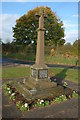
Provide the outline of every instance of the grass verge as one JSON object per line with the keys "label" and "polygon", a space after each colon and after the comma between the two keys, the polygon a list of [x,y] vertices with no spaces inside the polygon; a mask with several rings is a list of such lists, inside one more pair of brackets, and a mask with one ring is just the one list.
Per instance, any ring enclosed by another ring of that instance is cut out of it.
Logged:
{"label": "grass verge", "polygon": [[[30,67],[22,66],[18,66],[20,67],[9,67],[7,68],[3,67],[2,72],[2,76],[3,80],[5,78],[16,78],[30,76]],[[50,68],[50,73],[49,74],[50,76],[54,76],[64,79],[62,80],[66,79],[64,80],[69,80],[73,82],[76,82],[77,84],[78,80],[78,70],[71,69],[65,68],[67,69],[61,68]],[[79,71],[80,73],[80,70]]]}
{"label": "grass verge", "polygon": [[3,68],[2,71],[2,76],[3,80],[5,78],[14,78],[25,77],[30,75],[30,67],[10,67],[6,68]]}
{"label": "grass verge", "polygon": [[[50,74],[51,76],[55,76],[59,78],[62,78],[64,80],[70,80],[70,81],[78,83],[78,70],[71,69],[65,68],[50,68]],[[79,69],[79,71],[80,71],[80,70]]]}

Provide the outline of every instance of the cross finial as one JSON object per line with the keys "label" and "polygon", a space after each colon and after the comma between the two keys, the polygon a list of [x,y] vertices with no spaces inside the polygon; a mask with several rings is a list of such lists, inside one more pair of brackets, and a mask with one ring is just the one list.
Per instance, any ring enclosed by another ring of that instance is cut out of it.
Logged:
{"label": "cross finial", "polygon": [[44,15],[42,16],[47,17],[47,15],[45,11],[44,6],[42,6],[41,8],[40,6],[39,12],[35,15],[39,16]]}
{"label": "cross finial", "polygon": [[39,13],[41,15],[39,16],[44,15],[44,7],[40,7]]}

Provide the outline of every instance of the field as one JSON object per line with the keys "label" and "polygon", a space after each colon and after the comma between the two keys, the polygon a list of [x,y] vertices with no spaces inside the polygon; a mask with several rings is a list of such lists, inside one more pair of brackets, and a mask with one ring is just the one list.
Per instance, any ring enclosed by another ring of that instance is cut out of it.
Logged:
{"label": "field", "polygon": [[58,55],[54,55],[56,56],[45,56],[45,62],[48,63],[54,64],[58,64],[71,65],[76,65],[77,64],[77,60],[78,58],[73,56],[68,58],[64,57],[66,56]]}

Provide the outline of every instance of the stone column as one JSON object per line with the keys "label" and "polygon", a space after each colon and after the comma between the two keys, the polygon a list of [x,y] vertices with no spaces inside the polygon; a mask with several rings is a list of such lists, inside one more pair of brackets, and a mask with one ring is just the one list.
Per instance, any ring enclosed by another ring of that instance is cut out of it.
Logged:
{"label": "stone column", "polygon": [[49,78],[48,77],[48,68],[44,63],[44,29],[45,31],[44,26],[44,15],[42,15],[44,14],[40,15],[39,20],[39,27],[37,31],[38,31],[37,45],[36,54],[36,60],[35,64],[31,67],[31,76],[36,80],[38,80],[36,81],[43,79],[41,80]]}
{"label": "stone column", "polygon": [[36,60],[36,65],[39,67],[43,67],[44,63],[44,16],[42,14],[39,18],[39,23],[38,34],[37,47]]}

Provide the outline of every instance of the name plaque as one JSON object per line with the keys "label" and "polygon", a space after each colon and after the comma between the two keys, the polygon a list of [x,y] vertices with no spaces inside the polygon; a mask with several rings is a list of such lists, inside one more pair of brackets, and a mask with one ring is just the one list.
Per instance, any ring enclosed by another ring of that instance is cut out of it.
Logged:
{"label": "name plaque", "polygon": [[39,75],[39,79],[49,78],[48,77],[48,70],[46,70],[42,69],[44,70],[39,70],[39,74],[37,75]]}
{"label": "name plaque", "polygon": [[36,78],[36,70],[34,69],[32,69],[32,75],[31,73],[32,77]]}

